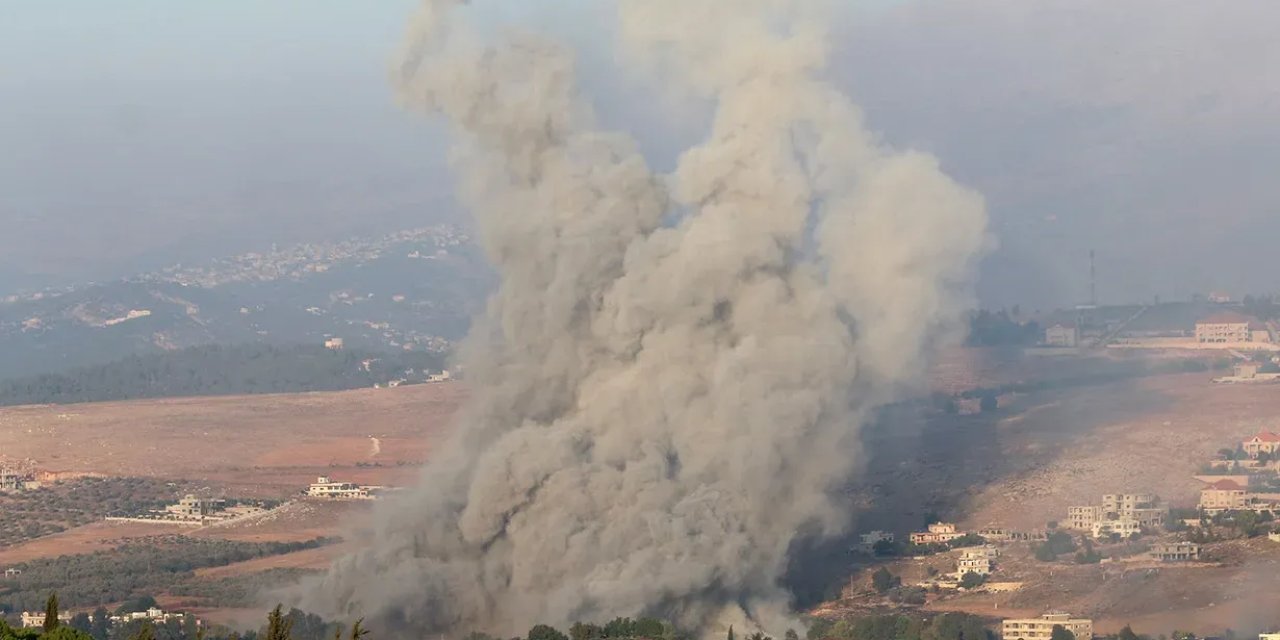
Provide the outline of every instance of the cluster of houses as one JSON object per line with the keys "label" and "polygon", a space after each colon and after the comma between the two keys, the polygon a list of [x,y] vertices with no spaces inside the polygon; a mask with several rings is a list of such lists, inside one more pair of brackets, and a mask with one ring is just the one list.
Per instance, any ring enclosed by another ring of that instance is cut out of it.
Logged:
{"label": "cluster of houses", "polygon": [[[1051,640],[1055,627],[1060,627],[1070,632],[1078,640],[1092,640],[1094,636],[1092,619],[1076,617],[1064,612],[1051,612],[1035,618],[1004,619],[1001,625],[1001,640]],[[1261,633],[1258,640],[1280,640],[1280,633]]]}
{"label": "cluster of houses", "polygon": [[[110,616],[109,621],[110,625],[123,624],[135,621],[144,620],[162,624],[173,620],[184,620],[187,614],[174,612],[168,612],[155,607],[146,610]],[[42,611],[36,612],[23,611],[20,616],[22,627],[27,628],[42,628],[46,618],[46,613]],[[60,623],[69,624],[73,617],[73,613],[69,611],[60,611],[57,616]],[[198,626],[203,623],[197,618],[194,623]]]}
{"label": "cluster of houses", "polygon": [[30,472],[15,467],[4,465],[0,465],[0,492],[9,493],[13,493],[40,488],[40,484]]}
{"label": "cluster of houses", "polygon": [[1255,490],[1254,484],[1258,476],[1256,472],[1277,469],[1277,460],[1280,456],[1280,434],[1264,431],[1251,436],[1240,443],[1239,448],[1245,459],[1215,461],[1210,465],[1219,469],[1238,470],[1242,472],[1225,475],[1200,475],[1195,478],[1206,484],[1200,494],[1199,509],[1210,516],[1229,511],[1247,511],[1280,513],[1280,492]]}
{"label": "cluster of houses", "polygon": [[[1233,310],[1225,310],[1207,316],[1196,321],[1192,330],[1183,329],[1160,331],[1125,330],[1125,323],[1111,331],[1103,331],[1102,335],[1095,335],[1093,344],[1100,345],[1110,340],[1113,345],[1131,348],[1191,348],[1208,349],[1279,350],[1280,326]],[[1057,348],[1075,348],[1084,345],[1085,338],[1076,322],[1057,322],[1045,327],[1042,346]],[[1129,321],[1135,320],[1148,309],[1141,308]]]}
{"label": "cluster of houses", "polygon": [[1087,532],[1096,539],[1137,536],[1150,529],[1164,526],[1168,515],[1168,508],[1161,504],[1159,497],[1152,494],[1108,494],[1103,496],[1100,504],[1069,507],[1065,526],[1070,529]]}
{"label": "cluster of houses", "polygon": [[143,515],[124,517],[107,517],[111,521],[144,521],[150,523],[162,523],[189,526],[200,526],[233,521],[265,513],[266,509],[262,506],[249,504],[230,504],[225,499],[206,498],[188,494],[175,504],[166,506],[163,510],[151,511]]}

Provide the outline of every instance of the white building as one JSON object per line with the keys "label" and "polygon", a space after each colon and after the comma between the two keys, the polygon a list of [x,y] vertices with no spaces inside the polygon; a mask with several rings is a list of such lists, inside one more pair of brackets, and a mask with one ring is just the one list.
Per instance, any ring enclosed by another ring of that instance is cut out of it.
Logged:
{"label": "white building", "polygon": [[1073,618],[1067,613],[1050,613],[1039,618],[1023,619],[1007,619],[1002,622],[1002,640],[1049,640],[1052,636],[1052,631],[1054,627],[1059,625],[1072,632],[1078,640],[1092,640],[1093,636],[1092,619]]}
{"label": "white building", "polygon": [[[138,611],[120,615],[114,615],[110,617],[111,624],[122,624],[140,620],[149,620],[155,622],[166,622],[172,620],[180,620],[184,618],[186,614],[174,612],[168,612],[156,607],[152,607],[144,611]],[[202,624],[202,620],[196,619],[195,621],[198,627]]]}
{"label": "white building", "polygon": [[[46,617],[45,612],[29,612],[25,611],[21,613],[21,623],[24,628],[38,628],[43,627]],[[58,619],[60,623],[69,624],[72,618],[72,613],[68,611],[60,611],[58,614]]]}
{"label": "white building", "polygon": [[921,545],[932,544],[945,544],[955,539],[963,537],[965,533],[959,532],[954,524],[950,523],[937,522],[928,525],[926,532],[918,532],[910,534],[910,539],[913,544]]}
{"label": "white building", "polygon": [[962,579],[967,573],[973,573],[983,576],[989,575],[993,570],[991,559],[984,556],[974,556],[970,557],[961,557],[957,562],[956,579]]}
{"label": "white building", "polygon": [[335,350],[342,350],[344,347],[344,340],[341,338],[332,338],[325,341],[324,345],[326,349]]}
{"label": "white building", "polygon": [[1131,517],[1123,517],[1113,520],[1105,520],[1094,523],[1090,530],[1092,537],[1097,538],[1109,537],[1115,534],[1126,537],[1142,533],[1142,524],[1138,520]]}
{"label": "white building", "polygon": [[223,511],[226,506],[225,500],[199,498],[193,495],[187,495],[175,505],[170,505],[165,508],[166,515],[180,519],[189,520],[201,520],[210,515]]}
{"label": "white building", "polygon": [[309,486],[306,495],[313,497],[336,499],[366,499],[370,498],[369,490],[354,483],[344,482],[335,482],[327,476],[319,476],[317,481]]}

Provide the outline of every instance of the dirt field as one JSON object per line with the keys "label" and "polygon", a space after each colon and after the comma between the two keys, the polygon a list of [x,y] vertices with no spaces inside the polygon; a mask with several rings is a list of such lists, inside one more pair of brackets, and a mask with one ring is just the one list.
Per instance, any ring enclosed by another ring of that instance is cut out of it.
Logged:
{"label": "dirt field", "polygon": [[297,492],[322,472],[365,484],[395,485],[411,480],[438,432],[443,429],[466,393],[459,384],[433,384],[346,392],[175,399],[77,405],[0,408],[0,449],[8,459],[32,459],[44,471],[184,479],[222,487],[239,496],[283,497]]}
{"label": "dirt field", "polygon": [[113,548],[126,539],[130,538],[181,532],[181,528],[172,526],[135,523],[120,523],[102,521],[79,527],[60,533],[36,539],[16,546],[0,547],[0,567],[42,558],[62,555],[83,554]]}

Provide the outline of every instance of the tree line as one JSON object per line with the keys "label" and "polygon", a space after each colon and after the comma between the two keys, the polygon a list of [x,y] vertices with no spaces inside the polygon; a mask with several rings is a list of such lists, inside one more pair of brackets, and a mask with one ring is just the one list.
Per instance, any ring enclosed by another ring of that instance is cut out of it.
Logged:
{"label": "tree line", "polygon": [[167,590],[194,577],[194,570],[201,568],[223,566],[256,558],[285,554],[333,543],[337,539],[319,538],[301,542],[276,542],[256,543],[173,536],[132,541],[112,550],[37,560],[15,566],[22,571],[17,577],[0,582],[0,610],[8,612],[36,610],[53,588],[61,591],[64,605],[88,607],[123,601]]}
{"label": "tree line", "polygon": [[60,404],[168,397],[331,391],[368,387],[404,378],[424,379],[427,372],[439,372],[445,364],[442,355],[424,352],[404,352],[384,353],[360,350],[332,350],[316,345],[277,346],[265,344],[205,345],[165,353],[133,356],[105,364],[81,367],[64,372],[11,379],[0,383],[0,406],[35,404]]}

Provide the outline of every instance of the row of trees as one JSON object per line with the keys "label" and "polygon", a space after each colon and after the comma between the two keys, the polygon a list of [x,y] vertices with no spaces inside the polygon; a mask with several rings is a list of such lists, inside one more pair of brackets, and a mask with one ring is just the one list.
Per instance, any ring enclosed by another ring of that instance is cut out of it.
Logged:
{"label": "row of trees", "polygon": [[334,538],[318,538],[307,541],[254,543],[176,536],[166,536],[131,542],[109,551],[36,560],[16,566],[23,572],[18,576],[1,584],[9,590],[0,598],[0,609],[7,611],[35,610],[42,604],[50,590],[61,589],[65,604],[81,608],[128,600],[144,594],[162,592],[191,579],[195,569],[220,566],[262,557],[285,554],[333,543]]}
{"label": "row of trees", "polygon": [[0,383],[0,406],[35,404],[62,404],[147,398],[342,390],[367,387],[402,378],[407,370],[418,372],[439,371],[444,363],[441,355],[424,352],[403,352],[385,353],[357,350],[336,351],[313,345],[281,347],[263,344],[246,344],[233,346],[209,345],[152,355],[134,356],[106,364],[78,368],[67,372],[13,379]]}
{"label": "row of trees", "polygon": [[981,617],[963,613],[945,613],[929,619],[904,615],[872,615],[837,622],[825,619],[817,619],[812,622],[806,634],[807,640],[994,640]]}

